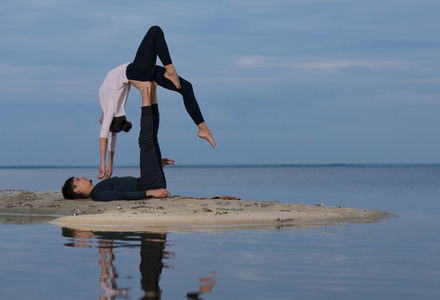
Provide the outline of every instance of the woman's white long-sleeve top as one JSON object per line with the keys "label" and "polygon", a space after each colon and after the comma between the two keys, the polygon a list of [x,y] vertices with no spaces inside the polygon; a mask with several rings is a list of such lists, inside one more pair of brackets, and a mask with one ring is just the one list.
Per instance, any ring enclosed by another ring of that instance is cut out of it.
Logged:
{"label": "woman's white long-sleeve top", "polygon": [[103,113],[103,119],[100,134],[100,138],[108,138],[109,147],[109,151],[115,151],[116,143],[116,133],[110,132],[110,126],[113,118],[125,115],[125,106],[131,86],[126,76],[126,69],[129,63],[126,63],[111,70],[107,75],[99,90],[99,99]]}

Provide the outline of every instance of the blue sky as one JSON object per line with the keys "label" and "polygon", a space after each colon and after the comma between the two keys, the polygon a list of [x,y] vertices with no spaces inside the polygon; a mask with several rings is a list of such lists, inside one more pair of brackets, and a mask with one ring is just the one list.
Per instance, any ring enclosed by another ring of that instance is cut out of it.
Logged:
{"label": "blue sky", "polygon": [[[292,0],[176,1],[111,1],[18,0],[0,2],[0,87],[2,108],[0,112],[1,166],[99,166],[98,138],[100,129],[98,90],[107,72],[120,64],[131,61],[143,36],[151,25],[160,25],[164,30],[173,60],[179,74],[192,82],[204,116],[214,135],[218,147],[214,150],[204,141],[196,137],[197,129],[187,114],[179,95],[159,88],[158,93],[161,115],[160,141],[163,155],[175,159],[180,165],[251,164],[400,163],[440,163],[439,115],[440,103],[440,40],[439,1],[406,1]],[[127,117],[135,127],[128,133],[119,134],[114,166],[138,165],[138,150],[137,141],[140,111],[140,93],[132,88],[126,108]]]}

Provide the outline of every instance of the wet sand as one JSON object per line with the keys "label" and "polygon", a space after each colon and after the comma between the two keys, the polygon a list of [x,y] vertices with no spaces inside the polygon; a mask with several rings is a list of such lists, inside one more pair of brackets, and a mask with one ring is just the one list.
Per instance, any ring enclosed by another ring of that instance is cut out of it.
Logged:
{"label": "wet sand", "polygon": [[13,216],[44,217],[52,223],[61,226],[85,230],[123,230],[164,231],[201,230],[220,228],[227,229],[262,228],[276,228],[282,226],[294,226],[307,227],[328,224],[338,224],[344,222],[376,222],[392,215],[387,212],[377,211],[336,206],[326,206],[322,203],[309,205],[302,203],[298,204],[280,203],[276,201],[251,201],[225,196],[210,198],[196,198],[175,196],[163,199],[148,198],[143,200],[125,201],[97,202],[90,199],[84,200],[64,200],[60,191],[36,192],[9,190],[0,190],[0,215],[11,217]]}

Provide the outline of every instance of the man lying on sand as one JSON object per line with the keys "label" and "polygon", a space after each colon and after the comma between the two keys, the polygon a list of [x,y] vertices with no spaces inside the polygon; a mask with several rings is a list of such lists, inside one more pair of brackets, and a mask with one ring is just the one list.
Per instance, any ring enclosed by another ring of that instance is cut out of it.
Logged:
{"label": "man lying on sand", "polygon": [[159,115],[156,92],[156,84],[154,83],[148,98],[144,96],[144,90],[140,88],[142,95],[142,108],[139,140],[140,154],[140,178],[130,177],[115,177],[106,179],[93,186],[92,181],[84,177],[72,177],[67,180],[62,188],[62,192],[65,199],[72,199],[91,198],[96,201],[127,200],[137,200],[149,197],[157,197],[162,198],[171,195],[166,188],[166,182],[163,167],[167,165],[174,165],[174,160],[166,158],[162,159],[157,136],[159,125]]}

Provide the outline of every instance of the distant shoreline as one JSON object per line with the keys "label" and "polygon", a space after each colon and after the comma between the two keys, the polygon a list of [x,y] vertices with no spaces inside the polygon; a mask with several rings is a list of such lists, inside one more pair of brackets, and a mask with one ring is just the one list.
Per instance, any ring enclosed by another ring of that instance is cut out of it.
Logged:
{"label": "distant shoreline", "polygon": [[[299,168],[330,167],[439,167],[440,163],[373,163],[369,164],[339,163],[329,163],[327,164],[253,164],[231,165],[181,165],[173,166],[173,168],[276,168],[295,167]],[[98,166],[43,166],[0,166],[0,169],[94,169]],[[114,166],[114,168],[136,168],[140,168],[137,166]]]}

